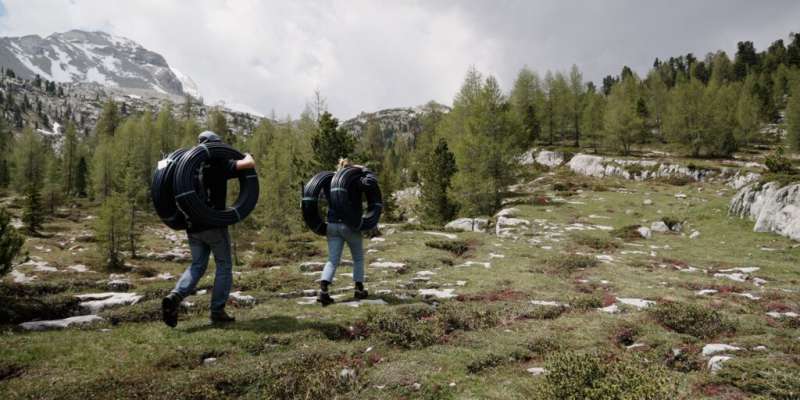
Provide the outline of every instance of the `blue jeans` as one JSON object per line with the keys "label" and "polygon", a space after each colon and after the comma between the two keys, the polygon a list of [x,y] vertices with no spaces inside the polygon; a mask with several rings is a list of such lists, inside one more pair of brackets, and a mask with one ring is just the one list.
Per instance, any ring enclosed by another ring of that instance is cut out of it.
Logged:
{"label": "blue jeans", "polygon": [[216,266],[216,273],[211,302],[211,312],[218,312],[223,310],[228,299],[232,285],[232,262],[230,238],[227,228],[217,228],[187,234],[193,261],[178,281],[175,288],[172,292],[177,294],[182,299],[186,297],[193,292],[197,284],[204,274],[208,265],[210,253],[213,253]]}
{"label": "blue jeans", "polygon": [[323,271],[321,279],[329,282],[333,282],[336,270],[340,262],[345,242],[348,244],[353,260],[353,282],[364,282],[364,259],[362,239],[361,233],[353,230],[345,224],[341,223],[329,223],[327,227],[327,238],[329,257]]}

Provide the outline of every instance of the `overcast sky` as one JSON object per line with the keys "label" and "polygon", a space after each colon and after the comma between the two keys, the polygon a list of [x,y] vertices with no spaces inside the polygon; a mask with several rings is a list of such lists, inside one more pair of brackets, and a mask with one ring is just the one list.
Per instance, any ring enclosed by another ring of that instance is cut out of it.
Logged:
{"label": "overcast sky", "polygon": [[422,104],[432,99],[450,105],[470,64],[482,72],[494,75],[507,90],[524,64],[543,74],[547,70],[565,70],[576,63],[587,80],[599,81],[607,74],[617,74],[624,63],[643,74],[655,59],[692,52],[699,57],[719,48],[733,55],[737,40],[753,40],[759,50],[792,31],[800,31],[800,1],[564,1],[369,1],[145,0],[0,0],[0,36],[49,35],[71,29],[100,30],[129,38],[165,56],[168,62],[193,78],[209,105],[221,100],[230,105],[241,104],[267,116],[273,109],[279,116],[299,114],[317,87],[328,101],[329,109],[343,120],[363,111]]}

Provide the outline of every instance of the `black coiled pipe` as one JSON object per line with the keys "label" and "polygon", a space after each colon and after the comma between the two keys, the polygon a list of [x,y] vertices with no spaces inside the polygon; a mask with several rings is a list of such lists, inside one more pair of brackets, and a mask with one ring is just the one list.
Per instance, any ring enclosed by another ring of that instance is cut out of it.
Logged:
{"label": "black coiled pipe", "polygon": [[178,161],[174,177],[174,184],[175,200],[179,208],[188,218],[190,224],[199,224],[210,227],[225,227],[241,221],[251,213],[257,204],[259,193],[258,177],[254,169],[240,170],[237,174],[240,185],[239,196],[232,206],[224,210],[217,210],[207,205],[198,192],[195,186],[196,178],[204,163],[212,159],[237,160],[244,158],[242,153],[226,144],[217,142],[212,142],[199,145],[186,152]]}
{"label": "black coiled pipe", "polygon": [[188,149],[178,149],[159,161],[156,170],[154,171],[151,186],[151,196],[153,204],[157,214],[164,223],[169,227],[176,230],[182,230],[187,228],[187,223],[185,219],[184,214],[180,212],[176,206],[173,187],[174,174],[177,165],[177,161]]}
{"label": "black coiled pipe", "polygon": [[304,221],[307,227],[315,233],[323,236],[327,234],[327,229],[326,216],[320,214],[320,200],[324,195],[325,189],[330,187],[334,173],[329,171],[324,171],[317,174],[310,179],[303,188],[301,207]]}
{"label": "black coiled pipe", "polygon": [[[331,183],[331,194],[330,205],[349,227],[355,230],[364,231],[374,229],[378,225],[383,207],[381,194],[377,180],[373,173],[360,168],[350,167],[339,170],[335,175]],[[367,197],[367,212],[362,216],[361,197],[362,192]],[[358,203],[353,203],[350,196],[352,192],[357,192]],[[359,181],[366,177],[363,184]]]}

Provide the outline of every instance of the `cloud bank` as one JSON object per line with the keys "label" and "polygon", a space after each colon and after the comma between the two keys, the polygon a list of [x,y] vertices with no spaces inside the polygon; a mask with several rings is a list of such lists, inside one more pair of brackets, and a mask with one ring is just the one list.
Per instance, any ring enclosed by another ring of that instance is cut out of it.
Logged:
{"label": "cloud bank", "polygon": [[298,115],[318,87],[333,113],[342,118],[382,108],[417,105],[432,99],[449,105],[470,65],[495,76],[506,89],[524,64],[540,72],[579,66],[587,80],[598,81],[607,74],[617,74],[624,63],[643,73],[657,56],[663,58],[692,52],[699,57],[718,48],[733,54],[737,40],[752,40],[760,50],[792,31],[800,31],[800,2],[701,1],[643,2],[630,0],[614,1],[506,1],[348,1],[164,0],[4,0],[0,2],[0,36],[43,35],[74,29],[99,30],[129,38],[164,56],[170,64],[195,79],[207,103],[225,102],[265,114]]}

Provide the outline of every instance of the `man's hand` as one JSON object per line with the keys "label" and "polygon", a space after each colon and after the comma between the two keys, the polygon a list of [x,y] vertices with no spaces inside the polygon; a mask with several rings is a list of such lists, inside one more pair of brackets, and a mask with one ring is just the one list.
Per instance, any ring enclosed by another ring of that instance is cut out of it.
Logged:
{"label": "man's hand", "polygon": [[246,153],[244,158],[242,160],[238,160],[236,163],[236,169],[238,170],[251,169],[255,168],[255,162],[252,156],[248,153]]}

